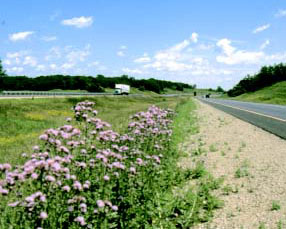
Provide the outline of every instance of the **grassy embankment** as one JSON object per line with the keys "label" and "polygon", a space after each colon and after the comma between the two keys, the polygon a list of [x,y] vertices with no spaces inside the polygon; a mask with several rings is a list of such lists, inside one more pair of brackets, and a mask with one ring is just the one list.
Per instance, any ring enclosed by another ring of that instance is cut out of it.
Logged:
{"label": "grassy embankment", "polygon": [[[73,115],[71,109],[77,102],[85,100],[84,98],[60,98],[46,99],[42,98],[42,99],[1,100],[0,107],[0,163],[5,162],[10,162],[12,163],[19,162],[19,156],[24,152],[30,152],[32,146],[38,142],[38,137],[45,129],[58,127],[64,123],[65,118]],[[124,127],[126,127],[129,120],[129,116],[139,111],[146,110],[150,105],[155,104],[160,106],[174,108],[176,105],[178,98],[168,98],[152,97],[136,98],[116,97],[112,98],[108,97],[93,98],[89,97],[88,100],[96,102],[96,107],[99,112],[99,117],[112,124],[114,131],[120,131]]]}
{"label": "grassy embankment", "polygon": [[280,82],[273,85],[251,93],[246,93],[236,97],[233,98],[229,97],[232,99],[244,101],[255,102],[264,103],[275,104],[286,105],[286,82]]}
{"label": "grassy embankment", "polygon": [[[208,221],[212,214],[213,210],[219,206],[217,199],[211,194],[212,190],[218,188],[218,181],[212,178],[205,170],[201,164],[195,168],[184,171],[175,166],[182,152],[180,152],[179,147],[189,135],[197,132],[197,127],[195,124],[195,119],[190,118],[190,112],[194,110],[195,106],[192,100],[184,98],[165,98],[157,97],[129,98],[117,97],[113,98],[107,97],[88,99],[96,102],[96,108],[99,112],[99,117],[112,124],[114,130],[119,131],[126,129],[127,124],[129,121],[129,116],[139,111],[146,110],[151,104],[155,104],[161,107],[167,107],[175,109],[177,113],[173,127],[173,135],[171,143],[171,148],[174,156],[170,157],[170,162],[162,176],[162,182],[168,178],[168,184],[173,184],[173,188],[178,187],[178,190],[185,190],[174,195],[171,189],[160,193],[154,204],[158,206],[154,210],[154,224],[168,226],[175,225],[183,228],[188,227],[200,222]],[[63,124],[65,117],[73,115],[69,108],[80,101],[85,100],[82,98],[67,98],[65,99],[41,99],[5,100],[1,101],[0,112],[0,126],[1,130],[0,141],[1,147],[0,158],[1,162],[11,162],[15,164],[21,163],[20,154],[24,151],[29,152],[32,146],[38,142],[37,137],[44,129],[57,127]],[[196,179],[198,186],[194,189],[185,189],[185,182],[191,179]]]}

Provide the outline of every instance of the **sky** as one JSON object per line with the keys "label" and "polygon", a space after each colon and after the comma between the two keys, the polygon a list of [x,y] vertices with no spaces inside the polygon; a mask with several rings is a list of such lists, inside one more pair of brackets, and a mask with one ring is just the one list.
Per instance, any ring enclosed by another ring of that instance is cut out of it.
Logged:
{"label": "sky", "polygon": [[5,69],[9,75],[24,75],[32,77],[51,74],[92,75],[102,74],[106,76],[119,76],[125,74],[139,79],[146,78],[153,78],[195,84],[200,88],[215,88],[220,85],[225,89],[230,89],[244,77],[248,74],[254,74],[264,65],[277,64],[286,61],[286,0],[242,0],[238,1],[222,0],[140,0],[40,0],[1,0],[0,19],[0,58]]}

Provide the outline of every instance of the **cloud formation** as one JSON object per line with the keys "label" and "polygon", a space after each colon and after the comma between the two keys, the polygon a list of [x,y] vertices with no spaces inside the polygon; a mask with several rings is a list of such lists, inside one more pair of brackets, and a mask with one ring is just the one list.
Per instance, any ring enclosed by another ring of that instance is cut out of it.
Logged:
{"label": "cloud formation", "polygon": [[219,40],[216,45],[220,48],[222,49],[223,55],[218,55],[216,58],[217,62],[222,63],[229,65],[242,64],[254,64],[259,63],[264,56],[264,53],[260,51],[258,52],[254,52],[241,50],[237,50],[236,48],[231,45],[231,41],[229,39],[225,38],[220,40]]}
{"label": "cloud formation", "polygon": [[82,17],[76,17],[69,19],[62,20],[61,24],[67,26],[72,26],[78,28],[83,28],[91,26],[93,23],[93,17],[89,16],[91,17],[80,16]]}
{"label": "cloud formation", "polygon": [[269,28],[270,28],[270,24],[266,24],[264,25],[263,25],[259,27],[258,27],[255,29],[253,31],[254,34],[259,33]]}
{"label": "cloud formation", "polygon": [[282,17],[286,16],[286,10],[284,10],[280,9],[275,15],[275,17]]}
{"label": "cloud formation", "polygon": [[14,33],[9,35],[9,39],[14,42],[22,40],[26,40],[26,39],[35,32],[31,31],[24,31],[26,32],[22,32]]}

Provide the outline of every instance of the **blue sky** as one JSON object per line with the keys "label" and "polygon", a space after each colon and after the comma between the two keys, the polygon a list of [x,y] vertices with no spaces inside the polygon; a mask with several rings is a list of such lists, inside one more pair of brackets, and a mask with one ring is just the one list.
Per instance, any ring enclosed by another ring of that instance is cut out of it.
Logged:
{"label": "blue sky", "polygon": [[0,25],[0,57],[6,70],[9,75],[22,75],[33,76],[53,74],[88,75],[103,74],[107,76],[115,76],[127,74],[136,78],[155,78],[196,84],[200,87],[210,87],[214,88],[221,84],[226,90],[230,88],[247,74],[252,74],[258,71],[262,65],[286,62],[286,2],[282,0],[252,0],[242,0],[238,1],[220,0],[215,1],[209,0],[194,1],[188,0],[146,0],[142,1],[126,0],[40,0],[27,0],[23,1],[15,0],[3,0],[1,4]]}

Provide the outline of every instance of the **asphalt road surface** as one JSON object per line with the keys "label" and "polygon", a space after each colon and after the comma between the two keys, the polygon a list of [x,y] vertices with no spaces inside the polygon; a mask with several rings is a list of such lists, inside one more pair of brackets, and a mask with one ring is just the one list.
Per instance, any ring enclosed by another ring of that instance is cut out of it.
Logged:
{"label": "asphalt road surface", "polygon": [[240,119],[248,122],[263,129],[276,135],[286,140],[286,106],[280,105],[265,104],[257,103],[236,101],[232,100],[215,99],[207,98],[209,99],[202,98],[198,98],[199,100],[208,104],[214,107],[232,115]]}

